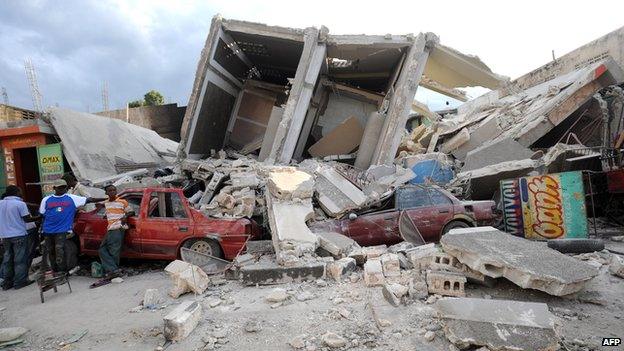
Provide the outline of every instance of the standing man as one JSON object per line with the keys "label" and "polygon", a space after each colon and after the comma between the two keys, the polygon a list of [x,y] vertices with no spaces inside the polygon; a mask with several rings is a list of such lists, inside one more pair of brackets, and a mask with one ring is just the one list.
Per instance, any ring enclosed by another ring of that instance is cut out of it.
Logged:
{"label": "standing man", "polygon": [[34,222],[40,218],[31,216],[26,204],[21,198],[22,194],[20,188],[10,184],[6,189],[4,197],[0,202],[0,236],[2,240],[4,248],[4,255],[1,268],[4,280],[1,286],[3,290],[7,290],[11,288],[19,289],[32,283],[28,278],[28,263],[29,249],[26,222]]}
{"label": "standing man", "polygon": [[68,190],[67,193],[69,194],[76,195],[84,197],[89,197],[89,194],[86,187],[83,184],[79,183],[74,175],[70,173],[65,173],[62,177],[61,179],[65,180],[68,186]]}
{"label": "standing man", "polygon": [[49,268],[51,263],[53,272],[67,272],[64,247],[67,235],[72,229],[74,218],[77,208],[86,204],[105,200],[105,198],[97,199],[67,194],[68,186],[66,181],[62,179],[56,179],[53,184],[54,194],[47,196],[42,200],[39,211],[44,217],[42,234],[43,234],[45,247],[44,252],[41,271],[45,273]]}
{"label": "standing man", "polygon": [[107,232],[99,248],[99,254],[102,265],[107,278],[114,278],[122,275],[122,271],[119,267],[120,256],[126,228],[128,230],[127,219],[135,214],[126,200],[117,197],[117,188],[113,185],[107,185],[105,189],[108,199],[104,204],[106,210],[105,217],[108,221]]}

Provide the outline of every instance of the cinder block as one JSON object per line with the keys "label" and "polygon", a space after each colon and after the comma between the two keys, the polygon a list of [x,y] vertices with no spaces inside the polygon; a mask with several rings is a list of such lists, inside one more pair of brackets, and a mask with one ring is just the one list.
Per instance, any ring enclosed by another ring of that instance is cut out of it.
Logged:
{"label": "cinder block", "polygon": [[379,259],[369,259],[364,265],[364,276],[365,284],[370,287],[371,286],[382,286],[385,282],[385,278],[383,274],[383,270],[381,262]]}
{"label": "cinder block", "polygon": [[433,244],[427,244],[411,249],[407,250],[405,254],[408,260],[412,265],[414,269],[420,270],[424,270],[429,269],[431,263],[432,263],[435,256],[440,250]]}
{"label": "cinder block", "polygon": [[488,286],[493,286],[496,281],[492,278],[488,277],[481,273],[470,268],[462,263],[455,257],[440,251],[435,254],[432,261],[429,266],[430,269],[436,271],[446,271],[459,273],[465,276],[469,280],[473,282]]}
{"label": "cinder block", "polygon": [[178,341],[187,337],[195,328],[201,319],[202,313],[201,304],[194,301],[184,301],[164,317],[164,335],[167,340],[174,341]]}
{"label": "cinder block", "polygon": [[364,249],[366,254],[366,258],[368,259],[377,258],[387,252],[387,246],[385,245],[379,245],[377,246],[373,246],[365,247]]}
{"label": "cinder block", "polygon": [[466,281],[466,277],[458,273],[452,272],[440,272],[428,271],[426,279],[429,293],[458,297],[465,297],[465,292],[464,288]]}
{"label": "cinder block", "polygon": [[339,260],[328,263],[326,269],[328,275],[337,281],[341,281],[342,277],[347,274],[354,271],[356,267],[356,262],[354,258],[346,257],[348,258],[343,258]]}
{"label": "cinder block", "polygon": [[393,277],[400,276],[400,263],[399,258],[397,254],[389,253],[381,255],[380,260],[382,265],[383,273],[385,277]]}

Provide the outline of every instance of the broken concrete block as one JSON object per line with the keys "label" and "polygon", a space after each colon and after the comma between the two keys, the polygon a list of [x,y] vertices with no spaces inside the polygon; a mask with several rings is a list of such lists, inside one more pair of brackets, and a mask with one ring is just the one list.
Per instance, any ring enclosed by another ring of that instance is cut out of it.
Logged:
{"label": "broken concrete block", "polygon": [[616,254],[612,254],[612,256],[611,261],[609,267],[609,271],[614,275],[624,278],[624,259],[620,256]]}
{"label": "broken concrete block", "polygon": [[179,341],[187,337],[195,328],[201,319],[202,313],[201,304],[194,301],[184,301],[164,317],[164,331],[163,333],[166,339],[172,341]]}
{"label": "broken concrete block", "polygon": [[383,269],[383,273],[385,277],[395,277],[401,275],[400,268],[400,263],[399,258],[397,254],[390,253],[386,253],[382,255],[381,254],[380,259]]}
{"label": "broken concrete block", "polygon": [[354,258],[356,262],[356,264],[361,266],[362,265],[366,262],[367,258],[366,252],[365,248],[358,248],[360,249],[355,249],[349,253],[348,257]]}
{"label": "broken concrete block", "polygon": [[378,258],[382,255],[387,252],[387,246],[385,245],[379,245],[375,246],[372,246],[364,247],[364,249],[366,256],[366,260],[371,259]]}
{"label": "broken concrete block", "polygon": [[328,263],[326,268],[328,276],[332,277],[335,281],[341,281],[342,277],[356,270],[356,263],[355,259],[348,257],[339,260]]}
{"label": "broken concrete block", "polygon": [[457,149],[461,146],[469,141],[471,136],[467,128],[463,128],[463,129],[441,145],[439,149],[442,153],[448,154]]}
{"label": "broken concrete block", "polygon": [[380,259],[368,259],[364,265],[364,280],[367,286],[379,286],[384,284],[385,278],[383,274],[383,270],[382,265]]}
{"label": "broken concrete block", "polygon": [[489,277],[479,272],[472,269],[466,265],[461,263],[454,257],[440,251],[436,253],[429,265],[429,268],[434,271],[447,271],[459,273],[465,276],[469,280],[473,282],[488,286],[493,286],[495,282],[494,278]]}
{"label": "broken concrete block", "polygon": [[426,282],[421,276],[415,276],[409,283],[408,290],[408,294],[410,298],[415,300],[417,299],[422,300],[426,299],[429,295],[428,287]]}
{"label": "broken concrete block", "polygon": [[344,235],[338,233],[330,232],[317,232],[315,233],[319,238],[319,246],[331,254],[335,258],[341,258],[349,254],[353,250],[361,247],[352,239]]}
{"label": "broken concrete block", "polygon": [[210,281],[206,273],[199,267],[183,261],[176,260],[167,265],[165,270],[169,275],[172,280],[174,286],[172,288],[169,293],[170,297],[176,298],[185,293],[191,291],[197,294],[202,294],[206,289]]}
{"label": "broken concrete block", "polygon": [[336,217],[350,210],[358,208],[365,204],[367,200],[366,195],[358,188],[332,168],[325,168],[319,172],[319,177],[317,178],[315,186],[317,194],[317,199],[322,209],[330,216]]}
{"label": "broken concrete block", "polygon": [[428,271],[426,278],[429,293],[446,296],[465,297],[465,292],[464,288],[466,281],[466,277],[461,274],[453,272],[448,272]]}
{"label": "broken concrete block", "polygon": [[158,305],[161,301],[161,297],[160,292],[156,289],[146,289],[143,299],[142,304],[145,307]]}
{"label": "broken concrete block", "polygon": [[398,307],[401,303],[401,298],[407,294],[409,290],[409,288],[401,284],[395,283],[387,283],[383,285],[382,292],[383,295],[388,302],[395,307]]}
{"label": "broken concrete block", "polygon": [[404,241],[397,244],[392,245],[388,248],[388,252],[393,253],[401,253],[405,254],[407,250],[413,249],[416,246],[410,242]]}
{"label": "broken concrete block", "polygon": [[413,267],[412,263],[409,261],[403,253],[397,253],[401,269],[408,270],[412,269]]}
{"label": "broken concrete block", "polygon": [[502,232],[492,227],[454,229],[442,237],[441,242],[444,251],[455,257],[462,263],[473,269],[493,278],[504,277],[523,288],[530,288],[540,290],[552,295],[561,296],[579,291],[591,279],[598,274],[598,270],[594,267],[576,259],[548,248],[546,244],[528,240]]}
{"label": "broken concrete block", "polygon": [[311,175],[293,167],[285,167],[270,171],[267,182],[267,186],[272,195],[277,198],[283,200],[290,200],[295,198],[299,198],[303,199],[312,197],[314,190],[314,180]]}
{"label": "broken concrete block", "polygon": [[217,195],[216,200],[219,206],[228,209],[233,209],[236,203],[236,199],[230,194],[224,193],[222,192]]}
{"label": "broken concrete block", "polygon": [[431,243],[413,248],[414,249],[408,249],[405,254],[407,259],[412,265],[414,269],[421,270],[425,270],[429,268],[435,257],[440,251],[435,245],[436,244]]}
{"label": "broken concrete block", "polygon": [[236,173],[230,173],[230,180],[233,188],[236,189],[247,188],[254,189],[260,186],[260,181],[256,173],[252,172],[240,172]]}
{"label": "broken concrete block", "polygon": [[287,261],[282,253],[284,251],[288,251],[297,258],[307,253],[312,254],[316,249],[318,245],[318,236],[312,233],[306,223],[306,222],[314,217],[314,213],[311,199],[307,199],[298,201],[279,201],[273,198],[267,193],[266,197],[267,201],[267,209],[273,244],[276,252],[278,261],[283,264]]}
{"label": "broken concrete block", "polygon": [[246,243],[246,252],[250,254],[270,254],[275,252],[272,240],[253,240]]}
{"label": "broken concrete block", "polygon": [[249,286],[258,284],[260,285],[284,284],[293,282],[312,281],[325,277],[325,263],[320,261],[316,262],[301,262],[296,265],[287,267],[278,265],[274,260],[262,260],[259,262],[241,267],[239,271],[239,276],[243,284]]}
{"label": "broken concrete block", "polygon": [[439,315],[443,319],[445,335],[451,342],[461,349],[484,346],[492,350],[519,350],[536,351],[540,350],[549,351],[558,349],[559,338],[556,331],[557,318],[549,312],[546,304],[540,303],[499,300],[471,298],[444,298],[436,302],[435,306]]}

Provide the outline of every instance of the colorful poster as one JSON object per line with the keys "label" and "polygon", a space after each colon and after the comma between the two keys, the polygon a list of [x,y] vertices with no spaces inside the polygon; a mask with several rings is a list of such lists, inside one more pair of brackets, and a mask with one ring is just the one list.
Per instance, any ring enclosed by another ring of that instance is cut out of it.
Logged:
{"label": "colorful poster", "polygon": [[519,186],[519,179],[513,179],[511,180],[504,180],[500,182],[501,194],[503,205],[503,211],[505,230],[509,233],[518,236],[524,236],[523,214]]}
{"label": "colorful poster", "polygon": [[64,173],[64,169],[62,149],[60,144],[50,144],[46,145],[42,145],[37,147],[38,162],[39,166],[40,182],[45,183],[42,186],[42,192],[44,196],[48,195],[53,193],[53,189],[51,184],[46,184],[62,177]]}
{"label": "colorful poster", "polygon": [[[586,207],[582,173],[580,171],[519,178],[520,179],[501,181],[501,192],[504,206],[505,226],[507,231],[513,234],[521,235],[520,229],[526,238],[537,239],[584,238],[588,236]],[[517,206],[520,205],[521,213]]]}

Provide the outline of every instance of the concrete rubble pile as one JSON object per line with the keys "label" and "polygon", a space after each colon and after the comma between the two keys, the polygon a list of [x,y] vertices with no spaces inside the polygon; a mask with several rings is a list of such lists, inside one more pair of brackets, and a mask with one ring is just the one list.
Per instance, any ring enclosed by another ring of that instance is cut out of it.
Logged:
{"label": "concrete rubble pile", "polygon": [[[608,155],[608,149],[621,147],[622,127],[620,121],[624,91],[617,85],[624,82],[623,59],[620,54],[621,28],[566,55],[562,61],[554,61],[458,107],[444,114],[426,118],[429,122],[415,127],[410,134],[404,136],[396,162],[414,170],[417,176],[431,174],[431,166],[425,167],[425,160],[436,160],[434,172],[449,172],[450,176],[434,176],[417,182],[431,181],[459,191],[464,199],[491,200],[497,192],[499,181],[530,175],[538,175],[577,170],[603,171],[599,159]],[[418,113],[423,119],[428,115],[422,111]],[[605,53],[590,59],[598,51]]]}

